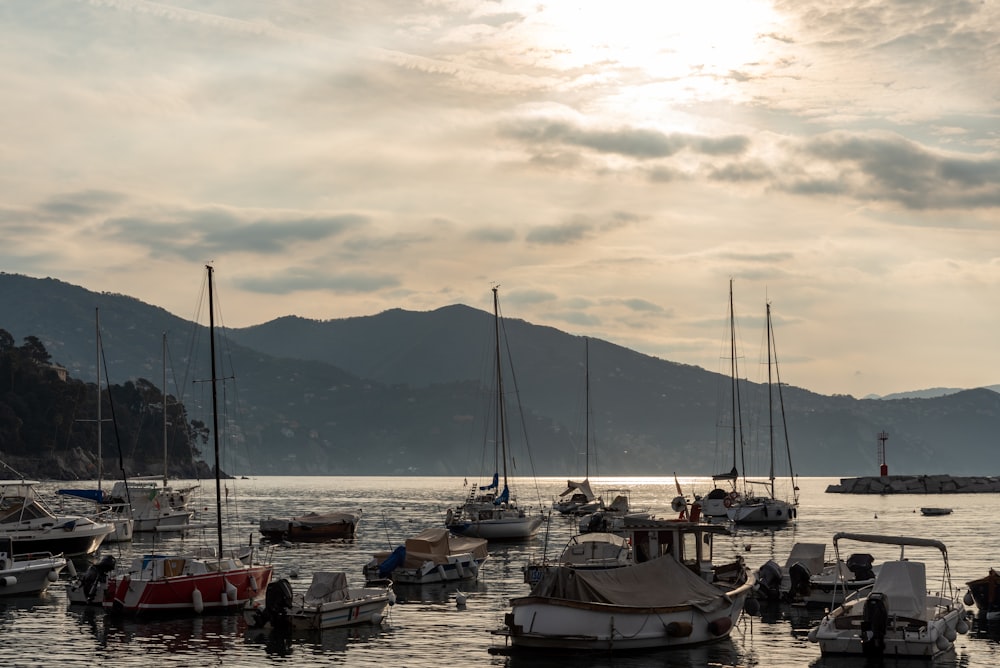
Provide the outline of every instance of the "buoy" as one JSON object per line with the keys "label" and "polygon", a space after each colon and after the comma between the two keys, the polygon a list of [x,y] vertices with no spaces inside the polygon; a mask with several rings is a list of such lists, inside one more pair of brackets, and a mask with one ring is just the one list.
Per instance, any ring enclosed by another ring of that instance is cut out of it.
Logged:
{"label": "buoy", "polygon": [[192,593],[192,599],[193,607],[196,613],[202,613],[204,609],[204,604],[202,594],[199,589],[195,588]]}
{"label": "buoy", "polygon": [[56,582],[58,578],[58,573],[54,568],[47,573],[47,578],[49,582]]}
{"label": "buoy", "polygon": [[289,578],[298,578],[299,574],[298,568],[296,567],[292,567],[289,571]]}
{"label": "buoy", "polygon": [[456,591],[456,596],[455,594],[456,602],[456,606],[460,608],[465,608],[467,601],[467,595],[460,591]]}

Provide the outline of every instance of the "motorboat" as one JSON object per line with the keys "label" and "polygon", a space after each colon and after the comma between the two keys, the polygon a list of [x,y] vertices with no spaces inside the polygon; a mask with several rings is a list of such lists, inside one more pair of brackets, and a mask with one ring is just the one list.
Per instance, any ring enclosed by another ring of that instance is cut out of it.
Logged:
{"label": "motorboat", "polygon": [[920,510],[921,514],[925,516],[940,516],[949,515],[953,512],[951,508],[939,507],[921,507]]}
{"label": "motorboat", "polygon": [[877,567],[873,565],[874,557],[867,553],[853,553],[845,560],[825,561],[826,545],[821,543],[795,543],[784,565],[780,566],[773,559],[766,562],[757,572],[757,597],[769,601],[779,601],[814,606],[822,605],[831,608],[842,603],[846,597],[873,584]]}
{"label": "motorboat", "polygon": [[739,555],[733,562],[716,567],[712,560],[712,537],[719,533],[729,533],[723,526],[676,520],[643,519],[626,522],[626,530],[633,547],[634,565],[610,569],[584,570],[562,565],[547,571],[527,596],[511,599],[512,612],[505,614],[505,625],[492,633],[505,639],[505,647],[491,649],[494,653],[590,651],[613,652],[688,646],[727,638],[738,621],[755,580]]}
{"label": "motorboat", "polygon": [[488,557],[487,540],[483,538],[472,538],[453,535],[445,528],[429,528],[410,538],[392,551],[376,553],[362,569],[368,583],[379,583],[391,579],[394,583],[422,585],[434,583],[477,579],[480,570]]}
{"label": "motorboat", "polygon": [[644,510],[635,510],[631,507],[630,490],[626,489],[608,489],[600,498],[609,498],[613,500],[608,504],[601,503],[601,507],[594,512],[580,517],[578,524],[578,532],[582,534],[595,532],[623,534],[626,517],[633,519],[645,519],[650,517],[649,513]]}
{"label": "motorboat", "polygon": [[56,581],[67,562],[63,556],[47,553],[15,555],[12,540],[7,537],[0,537],[0,596],[32,595],[44,592],[50,584]]}
{"label": "motorboat", "polygon": [[200,485],[191,485],[177,488],[151,480],[135,479],[119,481],[114,484],[108,496],[108,502],[122,508],[130,508],[135,532],[182,531],[190,527],[194,511],[188,508],[192,492]]}
{"label": "motorboat", "polygon": [[[899,559],[883,561],[870,588],[860,590],[824,616],[819,625],[808,632],[808,640],[819,644],[822,655],[846,655],[872,657],[892,656],[932,658],[953,648],[957,634],[967,632],[966,610],[951,582],[947,548],[943,543],[934,539],[847,533],[837,533],[833,539],[835,554],[839,562],[839,541],[848,540],[899,547]],[[941,580],[932,592],[927,578],[927,563],[907,557],[907,548],[926,548],[939,551],[943,562]]]}
{"label": "motorboat", "polygon": [[258,628],[270,624],[272,628],[296,630],[318,630],[363,624],[381,625],[387,607],[395,604],[395,597],[391,583],[376,587],[350,588],[343,572],[315,572],[309,587],[304,594],[294,594],[290,582],[284,578],[268,585],[263,605],[255,605],[244,610],[244,616],[251,627]]}
{"label": "motorboat", "polygon": [[977,607],[980,615],[985,615],[987,619],[992,621],[1000,618],[1000,574],[997,570],[990,568],[987,576],[966,583],[969,589],[964,600],[965,604],[970,606],[974,603]]}
{"label": "motorboat", "polygon": [[332,540],[353,538],[362,515],[360,508],[357,512],[332,512],[320,514],[312,512],[299,516],[286,519],[273,518],[261,519],[259,524],[260,532],[265,539],[274,542],[288,541],[293,542],[319,542]]}
{"label": "motorboat", "polygon": [[14,554],[44,553],[61,554],[66,557],[83,556],[94,553],[108,535],[114,531],[114,526],[80,515],[56,515],[37,493],[38,481],[16,480],[0,481],[0,538],[8,537],[12,540]]}
{"label": "motorboat", "polygon": [[545,572],[558,566],[565,566],[585,570],[615,568],[632,565],[632,550],[627,538],[613,533],[596,532],[576,535],[571,538],[557,559],[552,562],[529,562],[523,569],[525,583],[533,585],[540,581]]}
{"label": "motorboat", "polygon": [[596,511],[600,506],[600,502],[591,489],[589,480],[577,481],[567,480],[567,489],[560,493],[559,499],[553,502],[553,509],[562,514],[587,514]]}
{"label": "motorboat", "polygon": [[67,599],[71,605],[92,605],[103,606],[104,597],[109,575],[114,571],[117,561],[113,555],[107,553],[99,560],[90,564],[83,575],[76,574],[75,565],[68,569],[72,576],[66,587]]}

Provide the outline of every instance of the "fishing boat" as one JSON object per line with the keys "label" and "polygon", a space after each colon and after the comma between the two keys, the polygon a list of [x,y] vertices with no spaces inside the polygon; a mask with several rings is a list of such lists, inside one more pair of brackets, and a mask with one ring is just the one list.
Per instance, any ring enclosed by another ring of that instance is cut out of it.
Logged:
{"label": "fishing boat", "polygon": [[288,580],[282,579],[268,585],[263,605],[254,605],[244,609],[244,616],[249,626],[259,628],[269,625],[276,629],[303,630],[319,630],[364,624],[381,625],[387,607],[395,604],[395,597],[391,583],[376,587],[353,588],[348,586],[346,574],[339,572],[315,572],[309,587],[304,594],[295,594]]}
{"label": "fishing boat", "polygon": [[[957,634],[969,631],[964,606],[951,582],[947,548],[942,542],[933,539],[846,533],[837,533],[833,539],[835,554],[839,561],[839,541],[846,540],[899,547],[899,558],[882,563],[871,587],[860,591],[824,616],[819,625],[808,632],[808,640],[819,644],[822,655],[847,655],[871,657],[913,657],[932,658],[953,648]],[[942,577],[935,591],[931,591],[926,563],[907,556],[907,548],[925,548],[938,551],[943,561]]]}
{"label": "fishing boat", "polygon": [[[783,525],[795,519],[797,514],[799,490],[792,467],[791,454],[780,375],[778,367],[770,302],[766,306],[766,327],[768,376],[767,385],[767,418],[769,465],[767,480],[752,480],[744,477],[745,489],[741,499],[729,506],[727,513],[728,519],[738,524],[769,525]],[[792,500],[776,496],[775,456],[776,452],[775,425],[776,412],[780,417],[784,448],[786,454],[792,495]],[[765,493],[756,492],[762,486]]]}
{"label": "fishing boat", "polygon": [[455,535],[483,538],[490,540],[521,540],[533,537],[544,520],[542,513],[530,514],[526,508],[519,506],[510,484],[509,471],[513,466],[507,421],[506,397],[504,393],[504,363],[501,353],[501,320],[497,287],[493,287],[494,327],[494,377],[495,398],[493,420],[493,455],[494,469],[491,481],[485,485],[473,485],[465,501],[456,508],[447,510],[445,525]]}
{"label": "fishing boat", "polygon": [[567,480],[567,489],[560,493],[559,498],[553,502],[553,509],[562,514],[586,514],[594,512],[600,509],[602,503],[592,490],[589,479],[590,449],[591,436],[590,423],[590,384],[589,361],[589,339],[585,337],[585,427],[584,431],[585,439],[585,478],[581,481]]}
{"label": "fishing boat", "polygon": [[434,583],[477,579],[481,568],[488,558],[488,544],[486,539],[453,535],[445,529],[436,527],[427,529],[408,539],[400,546],[391,551],[379,552],[362,568],[367,583],[380,583],[390,579],[395,583],[421,585]]}
{"label": "fishing boat", "polygon": [[260,520],[259,525],[260,532],[265,539],[274,542],[288,541],[293,542],[321,542],[330,540],[347,539],[353,538],[362,514],[360,509],[356,512],[331,512],[319,514],[314,512],[291,518],[268,518]]}
{"label": "fishing boat", "polygon": [[36,492],[37,481],[19,480],[0,481],[0,538],[6,537],[12,540],[14,554],[44,553],[61,554],[66,557],[85,556],[94,553],[114,528],[111,524],[100,522],[82,515],[57,515]]}
{"label": "fishing boat", "polygon": [[969,589],[964,600],[966,605],[976,604],[980,615],[984,615],[989,621],[1000,619],[1000,574],[997,570],[990,568],[987,576],[966,583]]}
{"label": "fishing boat", "polygon": [[505,625],[492,633],[505,639],[504,647],[490,649],[497,654],[581,651],[615,652],[689,646],[727,638],[737,622],[755,581],[740,557],[727,564],[716,566],[712,560],[713,535],[729,532],[722,526],[690,521],[646,519],[627,522],[628,537],[633,546],[634,565],[612,569],[584,570],[562,565],[547,571],[527,596],[511,599],[512,612],[505,614]]}
{"label": "fishing boat", "polygon": [[67,562],[63,556],[47,553],[14,555],[13,542],[9,537],[0,537],[0,596],[34,595],[45,591],[51,583],[57,581],[60,573],[65,567]]}
{"label": "fishing boat", "polygon": [[267,588],[273,572],[270,564],[253,564],[254,551],[250,550],[243,558],[234,554],[226,555],[223,543],[223,522],[220,470],[220,450],[217,367],[213,280],[213,268],[209,265],[207,271],[214,455],[214,466],[216,494],[217,546],[201,552],[168,555],[148,554],[135,557],[125,572],[118,573],[108,578],[103,600],[104,609],[113,613],[139,615],[165,614],[188,615],[211,611],[223,612],[238,611]]}
{"label": "fishing boat", "polygon": [[[733,295],[733,282],[730,278],[729,287],[728,314],[730,379],[731,420],[727,430],[731,440],[732,466],[730,470],[712,476],[714,487],[706,494],[697,496],[696,500],[700,505],[703,516],[710,520],[715,519],[727,520],[730,507],[739,502],[741,496],[738,490],[739,471],[737,465],[737,457],[743,450],[743,435],[740,393],[738,357],[736,347],[736,326]],[[721,405],[719,415],[724,414]]]}

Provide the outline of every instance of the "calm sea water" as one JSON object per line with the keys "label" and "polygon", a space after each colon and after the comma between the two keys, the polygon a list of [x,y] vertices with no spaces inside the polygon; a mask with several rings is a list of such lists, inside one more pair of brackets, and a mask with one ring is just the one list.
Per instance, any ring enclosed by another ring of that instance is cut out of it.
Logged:
{"label": "calm sea water", "polygon": [[[596,655],[566,659],[491,656],[489,648],[498,643],[488,632],[500,626],[510,598],[527,593],[520,569],[531,556],[557,555],[574,531],[574,521],[557,516],[532,541],[491,547],[491,557],[476,583],[461,586],[468,597],[464,610],[455,606],[456,585],[397,589],[399,599],[382,628],[359,627],[285,637],[246,627],[240,615],[156,621],[117,620],[99,610],[68,606],[62,580],[41,597],[0,599],[0,665],[7,666],[144,666],[273,665],[426,666],[580,666],[609,667],[686,666],[854,666],[858,661],[821,659],[818,646],[807,641],[806,634],[823,613],[782,606],[764,610],[760,617],[745,617],[729,640],[688,650],[674,650],[623,657]],[[333,477],[272,477],[228,482],[227,514],[241,543],[255,533],[259,518],[347,508],[362,508],[365,517],[354,541],[275,548],[271,555],[276,577],[289,577],[296,590],[305,590],[314,570],[343,570],[354,584],[362,584],[361,568],[374,552],[395,545],[426,527],[441,525],[447,508],[465,498],[462,478]],[[803,479],[798,523],[777,531],[742,531],[716,543],[717,558],[741,554],[754,569],[772,557],[783,564],[794,542],[827,542],[839,531],[934,537],[949,546],[953,582],[960,587],[1000,563],[995,550],[995,495],[907,496],[855,496],[823,493],[832,479]],[[1000,666],[1000,629],[975,622],[969,635],[959,636],[955,651],[934,662],[935,666]],[[597,479],[593,489],[630,488],[633,506],[671,518],[670,503],[676,493],[673,479]],[[214,529],[178,537],[142,536],[131,545],[104,547],[102,551],[127,560],[132,551],[181,550],[214,543]],[[566,482],[562,477],[517,485],[520,503],[549,506]],[[923,517],[919,506],[952,506],[954,514],[942,517]],[[708,479],[680,479],[686,494],[710,489]],[[200,506],[214,508],[214,483],[203,484]],[[928,555],[928,579],[939,573],[938,562]],[[924,662],[886,661],[891,666],[928,665]],[[874,555],[893,556],[871,545]]]}

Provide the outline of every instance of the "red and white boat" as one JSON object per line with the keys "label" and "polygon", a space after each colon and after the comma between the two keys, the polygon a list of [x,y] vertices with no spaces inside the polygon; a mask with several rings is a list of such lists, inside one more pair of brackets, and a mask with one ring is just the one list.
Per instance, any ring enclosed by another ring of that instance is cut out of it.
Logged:
{"label": "red and white boat", "polygon": [[208,554],[172,555],[147,555],[134,558],[126,572],[109,577],[102,604],[107,611],[133,615],[164,614],[199,614],[205,611],[226,612],[239,612],[254,598],[265,591],[271,579],[273,568],[268,564],[253,564],[253,549],[246,554],[247,563],[235,555],[226,556],[223,546],[220,470],[219,430],[213,296],[213,267],[207,266],[208,300],[211,355],[213,426],[215,461],[218,540],[217,549],[208,549]]}

